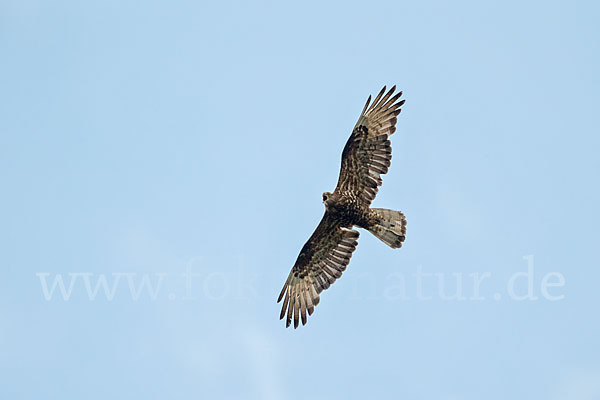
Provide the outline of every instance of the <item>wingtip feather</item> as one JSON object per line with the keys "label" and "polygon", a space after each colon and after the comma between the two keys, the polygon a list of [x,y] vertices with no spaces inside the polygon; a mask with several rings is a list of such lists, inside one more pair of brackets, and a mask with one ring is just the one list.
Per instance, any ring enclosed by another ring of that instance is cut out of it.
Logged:
{"label": "wingtip feather", "polygon": [[282,299],[285,293],[288,286],[287,281],[286,284],[284,284],[283,288],[278,298],[277,303],[279,303]]}
{"label": "wingtip feather", "polygon": [[361,113],[361,115],[364,115],[371,101],[371,96],[370,94],[365,105]]}

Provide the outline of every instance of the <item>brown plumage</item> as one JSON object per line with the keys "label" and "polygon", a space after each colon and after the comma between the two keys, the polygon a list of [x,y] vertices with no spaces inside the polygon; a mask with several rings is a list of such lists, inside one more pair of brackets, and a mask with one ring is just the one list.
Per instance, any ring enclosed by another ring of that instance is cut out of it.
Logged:
{"label": "brown plumage", "polygon": [[286,317],[286,327],[290,327],[292,320],[296,329],[301,319],[303,326],[320,300],[319,295],[339,278],[345,270],[356,247],[359,232],[351,228],[355,226],[366,229],[392,248],[400,248],[406,233],[406,220],[402,212],[384,209],[370,208],[371,203],[377,194],[378,188],[382,183],[381,175],[386,173],[391,163],[391,146],[388,137],[395,132],[396,117],[400,113],[404,100],[399,101],[402,91],[393,96],[395,85],[386,93],[385,85],[371,104],[370,96],[343,150],[339,180],[333,193],[323,192],[323,199],[326,209],[324,216],[314,232],[303,247],[290,273],[278,298],[278,302],[284,299],[279,319]]}

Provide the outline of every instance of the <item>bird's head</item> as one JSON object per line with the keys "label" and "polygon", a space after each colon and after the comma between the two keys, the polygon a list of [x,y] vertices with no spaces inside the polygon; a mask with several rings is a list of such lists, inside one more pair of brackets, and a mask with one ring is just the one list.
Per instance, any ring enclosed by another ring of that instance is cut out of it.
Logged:
{"label": "bird's head", "polygon": [[322,195],[323,204],[324,204],[327,209],[332,202],[332,193],[328,192],[324,192]]}

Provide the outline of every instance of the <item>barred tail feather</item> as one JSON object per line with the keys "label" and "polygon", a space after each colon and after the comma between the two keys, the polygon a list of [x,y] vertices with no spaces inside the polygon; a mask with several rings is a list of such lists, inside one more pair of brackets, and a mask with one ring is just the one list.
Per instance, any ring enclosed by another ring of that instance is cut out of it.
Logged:
{"label": "barred tail feather", "polygon": [[372,208],[371,211],[372,215],[377,222],[368,229],[375,236],[392,248],[400,248],[405,239],[406,233],[406,219],[403,213],[399,211],[395,211],[386,209]]}

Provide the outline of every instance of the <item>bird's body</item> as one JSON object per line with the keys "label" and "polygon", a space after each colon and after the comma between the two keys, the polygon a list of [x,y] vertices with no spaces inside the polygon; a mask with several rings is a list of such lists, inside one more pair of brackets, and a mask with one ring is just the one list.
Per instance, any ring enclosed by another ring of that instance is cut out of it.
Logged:
{"label": "bird's body", "polygon": [[396,117],[404,100],[398,101],[402,91],[392,97],[395,87],[385,94],[385,86],[370,106],[370,97],[342,152],[342,161],[339,181],[333,193],[323,192],[323,202],[326,208],[324,216],[315,231],[303,247],[291,271],[279,297],[278,302],[284,299],[280,318],[284,318],[287,312],[286,326],[290,326],[293,318],[295,328],[299,325],[300,317],[304,325],[307,319],[307,311],[310,316],[320,299],[319,295],[321,291],[328,288],[345,270],[356,247],[359,233],[353,229],[354,226],[366,229],[392,248],[399,248],[404,240],[406,231],[406,221],[402,212],[369,207],[382,182],[380,175],[386,173],[391,162],[391,146],[388,137],[395,132]]}
{"label": "bird's body", "polygon": [[362,228],[367,228],[371,219],[368,205],[359,198],[355,197],[352,193],[341,193],[339,194],[334,192],[324,201],[326,208],[326,212],[328,212],[339,221],[340,226],[352,228],[353,224]]}

